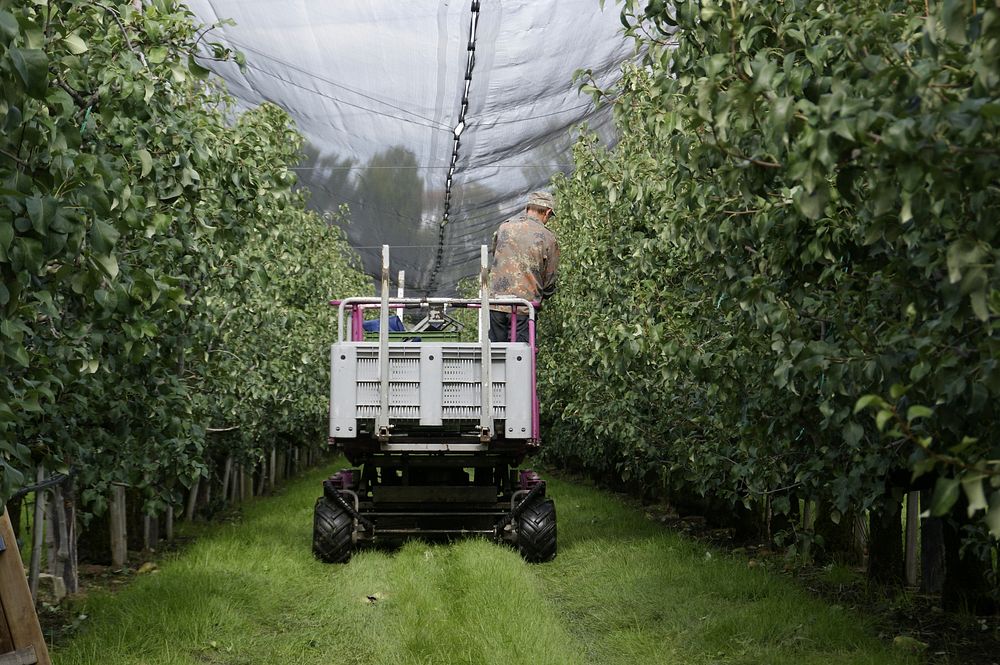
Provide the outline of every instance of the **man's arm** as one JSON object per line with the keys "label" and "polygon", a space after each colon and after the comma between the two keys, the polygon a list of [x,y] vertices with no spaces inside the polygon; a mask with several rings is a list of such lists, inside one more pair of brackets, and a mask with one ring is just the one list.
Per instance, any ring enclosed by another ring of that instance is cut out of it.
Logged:
{"label": "man's arm", "polygon": [[547,257],[544,269],[542,289],[542,294],[544,298],[549,298],[556,292],[558,275],[558,267],[560,255],[559,247],[557,242],[553,241],[552,245],[547,253]]}

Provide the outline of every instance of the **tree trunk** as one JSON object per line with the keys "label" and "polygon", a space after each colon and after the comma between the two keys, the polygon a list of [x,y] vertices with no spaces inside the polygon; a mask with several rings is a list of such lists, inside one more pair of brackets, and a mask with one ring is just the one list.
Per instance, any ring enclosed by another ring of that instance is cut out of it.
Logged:
{"label": "tree trunk", "polygon": [[815,533],[815,524],[816,518],[815,503],[810,500],[805,500],[803,508],[803,531],[805,535],[802,546],[802,559],[807,562],[811,561],[813,540]]}
{"label": "tree trunk", "polygon": [[901,504],[888,494],[873,507],[870,513],[868,579],[877,584],[898,586],[902,584],[904,577],[904,561],[902,545]]}
{"label": "tree trunk", "polygon": [[170,542],[174,540],[174,506],[170,504],[166,506],[165,521],[165,536],[167,541]]}
{"label": "tree trunk", "polygon": [[266,478],[266,465],[263,459],[259,467],[259,472],[257,482],[257,486],[255,494],[257,496],[263,495]]}
{"label": "tree trunk", "polygon": [[112,498],[109,506],[110,520],[110,540],[112,567],[117,568],[123,568],[127,562],[127,512],[125,487],[115,484],[112,489]]}
{"label": "tree trunk", "polygon": [[[29,588],[33,600],[37,600],[38,581],[40,572],[41,552],[43,544],[45,505],[45,490],[36,490],[35,495],[35,501],[34,518],[32,526],[33,543],[30,560],[29,575]],[[37,469],[36,479],[39,485],[45,480],[45,470],[40,464]]]}
{"label": "tree trunk", "polygon": [[971,612],[979,616],[992,615],[998,611],[997,603],[991,593],[991,584],[988,582],[992,566],[990,561],[981,559],[976,556],[975,548],[968,548],[962,553],[962,527],[970,522],[967,516],[967,501],[963,495],[953,509],[951,514],[942,519],[942,526],[945,562],[945,577],[942,592],[942,605],[946,610]]}
{"label": "tree trunk", "polygon": [[269,476],[268,488],[269,492],[273,494],[277,477],[277,472],[276,462],[277,460],[276,447],[272,446],[270,453],[270,458],[268,464],[268,472]]}
{"label": "tree trunk", "polygon": [[[939,517],[929,517],[924,519],[921,525],[920,554],[921,572],[920,587],[921,593],[934,594],[940,594],[943,588],[945,574],[944,567],[944,551],[943,520]],[[924,490],[921,497],[925,503],[929,503],[932,493],[928,490]]]}
{"label": "tree trunk", "polygon": [[185,514],[185,518],[188,522],[193,521],[196,507],[200,483],[201,481],[200,476],[194,480],[194,482],[189,490]]}
{"label": "tree trunk", "polygon": [[63,580],[67,593],[74,593],[78,591],[78,575],[76,541],[75,508],[72,480],[68,479],[64,482],[65,491],[61,485],[53,487],[51,500],[47,504],[46,530],[48,543],[47,566],[50,574]]}
{"label": "tree trunk", "polygon": [[150,552],[157,550],[159,546],[159,516],[146,514],[143,521],[143,551]]}

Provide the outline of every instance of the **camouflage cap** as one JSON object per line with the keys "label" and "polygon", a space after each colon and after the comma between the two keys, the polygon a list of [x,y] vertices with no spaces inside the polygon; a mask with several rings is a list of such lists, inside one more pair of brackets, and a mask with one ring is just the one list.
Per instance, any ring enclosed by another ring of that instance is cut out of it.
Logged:
{"label": "camouflage cap", "polygon": [[553,215],[555,215],[555,206],[554,197],[550,193],[542,191],[536,191],[529,195],[527,203],[528,206],[536,206],[542,208],[547,208],[551,210]]}

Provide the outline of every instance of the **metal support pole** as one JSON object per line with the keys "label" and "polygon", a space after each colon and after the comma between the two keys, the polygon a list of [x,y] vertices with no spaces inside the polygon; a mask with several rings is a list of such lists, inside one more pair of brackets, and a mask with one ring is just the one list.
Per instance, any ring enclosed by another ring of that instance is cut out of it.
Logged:
{"label": "metal support pole", "polygon": [[379,336],[380,406],[376,426],[379,441],[384,441],[389,439],[389,350],[388,346],[389,336],[389,245],[382,245],[381,302]]}
{"label": "metal support pole", "polygon": [[[398,272],[397,295],[398,298],[404,298],[405,270],[401,270]],[[404,312],[404,307],[401,306],[396,309],[396,314],[402,324]]]}
{"label": "metal support pole", "polygon": [[485,443],[491,440],[493,428],[493,418],[492,379],[491,375],[492,363],[489,330],[490,326],[489,321],[490,314],[489,303],[489,253],[486,245],[481,245],[480,293],[481,303],[480,314],[481,370],[481,401],[480,440]]}

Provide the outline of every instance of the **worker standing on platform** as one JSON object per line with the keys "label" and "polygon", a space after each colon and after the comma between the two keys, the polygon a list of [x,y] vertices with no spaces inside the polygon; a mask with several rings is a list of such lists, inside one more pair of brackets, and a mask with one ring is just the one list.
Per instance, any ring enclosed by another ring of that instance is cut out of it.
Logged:
{"label": "worker standing on platform", "polygon": [[[535,192],[529,195],[525,212],[504,222],[494,234],[490,275],[490,290],[494,297],[511,296],[539,302],[553,295],[556,289],[559,249],[555,234],[545,225],[555,213],[554,198],[548,192]],[[510,306],[491,306],[489,335],[492,342],[511,341]],[[517,312],[516,341],[528,342],[528,311],[522,306]]]}

